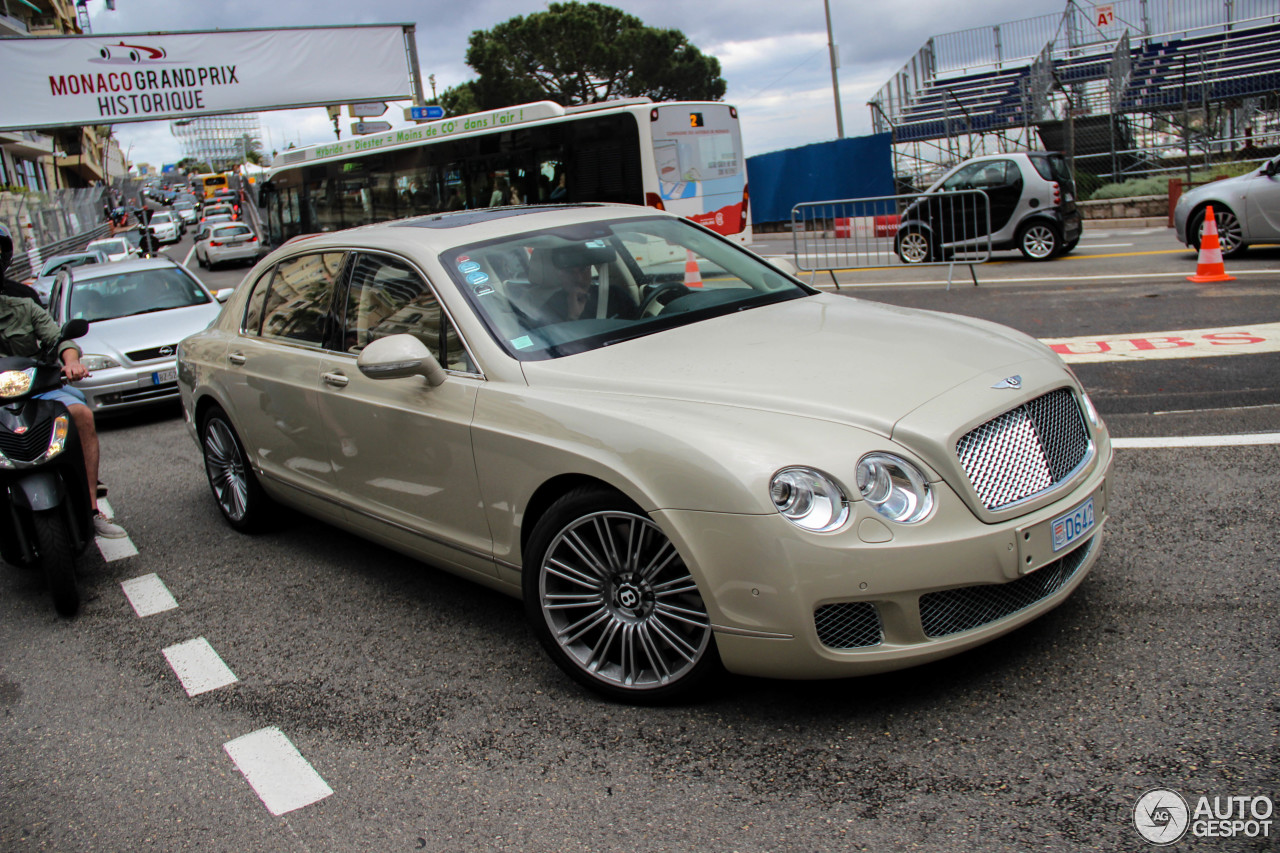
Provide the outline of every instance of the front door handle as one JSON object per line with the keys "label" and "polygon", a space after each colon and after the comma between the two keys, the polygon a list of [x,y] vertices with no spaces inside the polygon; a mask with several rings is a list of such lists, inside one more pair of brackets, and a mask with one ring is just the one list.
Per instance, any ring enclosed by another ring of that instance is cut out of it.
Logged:
{"label": "front door handle", "polygon": [[237,352],[238,353],[232,353],[227,356],[228,361],[232,364],[237,366],[241,366],[245,364],[247,360],[245,355]]}
{"label": "front door handle", "polygon": [[346,386],[349,380],[347,376],[341,373],[327,372],[322,374],[323,381],[332,386],[341,388]]}

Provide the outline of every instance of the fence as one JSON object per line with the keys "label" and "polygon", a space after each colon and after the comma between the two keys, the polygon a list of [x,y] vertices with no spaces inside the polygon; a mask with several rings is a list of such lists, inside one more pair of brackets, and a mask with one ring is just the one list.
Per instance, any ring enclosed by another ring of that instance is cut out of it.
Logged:
{"label": "fence", "polygon": [[988,261],[992,251],[990,201],[983,190],[962,190],[928,194],[893,195],[797,204],[792,211],[793,250],[798,269],[809,273],[827,272],[839,289],[834,271],[890,267],[902,264],[917,266],[949,266],[948,288],[956,265],[968,266],[974,285],[978,284],[974,266]]}
{"label": "fence", "polygon": [[23,193],[7,192],[0,193],[0,220],[8,229],[14,240],[14,257],[7,277],[21,281],[42,264],[45,256],[74,245],[82,236],[86,244],[107,220],[102,202],[107,188],[99,187],[56,190],[48,193],[30,192]]}

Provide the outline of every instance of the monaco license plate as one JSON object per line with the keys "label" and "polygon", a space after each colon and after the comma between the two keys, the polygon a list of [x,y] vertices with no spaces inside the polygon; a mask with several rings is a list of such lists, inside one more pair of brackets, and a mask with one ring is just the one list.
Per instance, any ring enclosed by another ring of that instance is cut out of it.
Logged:
{"label": "monaco license plate", "polygon": [[172,382],[176,382],[177,376],[177,367],[151,373],[153,385],[157,385]]}
{"label": "monaco license plate", "polygon": [[1074,543],[1094,527],[1094,508],[1093,497],[1084,503],[1067,513],[1055,519],[1051,523],[1052,546],[1055,553]]}

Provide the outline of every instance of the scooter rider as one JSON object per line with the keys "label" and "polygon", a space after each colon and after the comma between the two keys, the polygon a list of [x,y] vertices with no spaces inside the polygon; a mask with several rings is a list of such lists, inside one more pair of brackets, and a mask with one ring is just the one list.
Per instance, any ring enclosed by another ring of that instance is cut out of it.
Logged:
{"label": "scooter rider", "polygon": [[[29,299],[0,294],[0,355],[30,357],[60,338],[61,331],[51,316]],[[88,481],[90,501],[93,508],[95,533],[106,538],[124,538],[128,533],[99,510],[97,504],[97,493],[99,461],[99,443],[93,416],[82,393],[70,385],[38,395],[42,398],[58,400],[65,405],[78,433]],[[80,362],[81,351],[73,341],[64,341],[59,348],[63,375],[69,383],[87,377],[90,371]],[[13,241],[7,228],[0,223],[0,275],[7,271],[13,253]]]}

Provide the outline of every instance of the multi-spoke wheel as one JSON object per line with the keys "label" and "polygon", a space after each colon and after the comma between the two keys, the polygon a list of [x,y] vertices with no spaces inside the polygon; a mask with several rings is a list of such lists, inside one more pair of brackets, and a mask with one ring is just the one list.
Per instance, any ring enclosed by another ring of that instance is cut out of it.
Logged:
{"label": "multi-spoke wheel", "polygon": [[[1246,247],[1243,237],[1243,229],[1241,223],[1232,210],[1224,205],[1214,205],[1214,217],[1217,228],[1220,248],[1223,257],[1228,257],[1241,253]],[[1199,251],[1206,212],[1206,208],[1201,208],[1193,213],[1188,222],[1187,234],[1193,248]]]}
{"label": "multi-spoke wheel", "polygon": [[938,260],[933,243],[929,234],[917,227],[908,227],[899,233],[896,242],[896,251],[902,261],[908,264],[932,262]]}
{"label": "multi-spoke wheel", "polygon": [[1036,220],[1023,226],[1019,233],[1018,240],[1018,248],[1027,259],[1038,261],[1048,260],[1056,256],[1059,252],[1062,245],[1062,239],[1056,226],[1050,222],[1043,220]]}
{"label": "multi-spoke wheel", "polygon": [[220,408],[213,408],[206,413],[201,422],[200,436],[207,477],[216,502],[225,518],[232,527],[243,532],[252,532],[262,528],[266,523],[270,510],[270,500],[263,492],[249,464],[244,450],[225,413]]}
{"label": "multi-spoke wheel", "polygon": [[524,568],[524,598],[531,626],[558,665],[579,682],[611,698],[646,703],[673,701],[703,686],[720,668],[707,610],[688,567],[665,534],[642,511],[620,495],[604,489],[582,488],[562,496],[538,523],[529,541]]}

